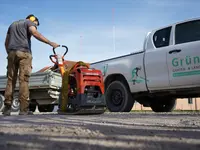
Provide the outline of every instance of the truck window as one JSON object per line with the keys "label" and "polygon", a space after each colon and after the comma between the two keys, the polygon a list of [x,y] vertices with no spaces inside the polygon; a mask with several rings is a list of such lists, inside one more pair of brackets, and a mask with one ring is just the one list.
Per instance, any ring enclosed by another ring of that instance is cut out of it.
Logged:
{"label": "truck window", "polygon": [[175,44],[179,44],[184,43],[196,41],[200,40],[200,20],[194,20],[196,21],[192,21],[184,23],[183,23],[176,25],[175,32]]}
{"label": "truck window", "polygon": [[156,48],[162,47],[169,46],[170,36],[171,31],[171,27],[167,27],[167,28],[162,29],[155,32],[153,36],[153,41]]}

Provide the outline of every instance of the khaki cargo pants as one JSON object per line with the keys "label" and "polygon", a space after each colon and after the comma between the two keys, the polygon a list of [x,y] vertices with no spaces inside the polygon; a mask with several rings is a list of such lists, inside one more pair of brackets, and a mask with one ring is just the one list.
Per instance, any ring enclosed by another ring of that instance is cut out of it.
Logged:
{"label": "khaki cargo pants", "polygon": [[[32,56],[31,54],[27,52],[17,51],[10,51],[7,58],[8,59],[7,72],[7,78],[8,78],[6,87],[5,94],[4,93],[5,99],[4,104],[8,106],[10,106],[12,105],[14,90],[16,86],[17,77],[19,80],[19,96],[20,108],[20,112],[24,112],[28,111],[29,103],[28,99],[29,97],[29,89],[28,85],[29,83],[29,79],[32,69]],[[18,76],[18,70],[19,72],[19,79]]]}

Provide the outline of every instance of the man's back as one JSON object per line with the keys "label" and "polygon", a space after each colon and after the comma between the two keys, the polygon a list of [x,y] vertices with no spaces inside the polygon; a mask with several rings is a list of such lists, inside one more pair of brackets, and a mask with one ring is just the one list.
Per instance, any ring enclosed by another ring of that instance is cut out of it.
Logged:
{"label": "man's back", "polygon": [[30,39],[31,35],[28,28],[31,26],[35,26],[36,28],[36,25],[32,22],[30,20],[24,19],[26,20],[20,20],[15,22],[11,24],[8,30],[8,32],[10,39],[9,37],[8,48],[10,50],[16,50],[29,51],[31,54],[31,43]]}

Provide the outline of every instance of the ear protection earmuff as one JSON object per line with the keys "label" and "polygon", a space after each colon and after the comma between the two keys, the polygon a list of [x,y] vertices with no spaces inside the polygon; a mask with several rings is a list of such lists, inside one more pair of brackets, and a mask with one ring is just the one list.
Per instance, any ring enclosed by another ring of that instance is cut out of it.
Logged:
{"label": "ear protection earmuff", "polygon": [[31,20],[29,21],[33,21],[32,22],[36,20],[37,19],[33,16],[32,15],[29,19]]}
{"label": "ear protection earmuff", "polygon": [[32,14],[29,15],[25,18],[28,19],[32,22],[37,21],[38,22],[38,26],[37,24],[38,27],[40,23],[39,22],[38,18],[36,17]]}

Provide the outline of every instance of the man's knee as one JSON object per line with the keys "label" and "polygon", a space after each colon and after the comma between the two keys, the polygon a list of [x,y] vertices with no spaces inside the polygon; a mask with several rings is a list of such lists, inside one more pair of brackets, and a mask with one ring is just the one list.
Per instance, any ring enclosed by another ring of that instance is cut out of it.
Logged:
{"label": "man's knee", "polygon": [[31,54],[27,53],[24,53],[25,57],[26,58],[22,60],[20,66],[20,75],[19,73],[20,82],[29,82],[29,79],[31,75],[32,69],[32,58]]}

